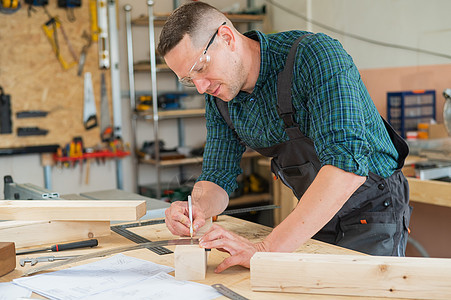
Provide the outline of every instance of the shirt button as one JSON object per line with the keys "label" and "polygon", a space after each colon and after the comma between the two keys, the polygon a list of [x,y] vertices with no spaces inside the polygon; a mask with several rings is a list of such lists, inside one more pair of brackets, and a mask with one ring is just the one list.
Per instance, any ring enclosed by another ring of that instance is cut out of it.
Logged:
{"label": "shirt button", "polygon": [[386,207],[388,207],[390,205],[390,201],[386,200],[388,201],[386,201],[382,204]]}
{"label": "shirt button", "polygon": [[251,98],[248,100],[253,101],[254,101],[254,98]]}
{"label": "shirt button", "polygon": [[378,187],[380,190],[384,190],[385,189],[385,185],[386,184],[382,183],[378,185]]}

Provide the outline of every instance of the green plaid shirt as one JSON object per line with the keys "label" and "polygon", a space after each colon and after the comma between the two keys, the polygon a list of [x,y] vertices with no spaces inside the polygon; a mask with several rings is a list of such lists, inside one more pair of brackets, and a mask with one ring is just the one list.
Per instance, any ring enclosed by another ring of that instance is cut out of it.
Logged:
{"label": "green plaid shirt", "polygon": [[[321,33],[305,37],[298,47],[293,76],[292,87],[293,104],[295,109],[295,120],[304,134],[313,140],[317,154],[322,165],[332,165],[346,171],[365,176],[372,172],[386,178],[396,170],[398,154],[387,133],[381,118],[364,85],[350,55],[346,53],[339,42]],[[288,140],[283,123],[277,112],[277,75],[284,67],[286,57],[293,43],[298,37],[307,33],[302,31],[291,31],[267,35],[252,30],[245,35],[259,41],[261,48],[261,62],[259,76],[252,94],[241,92],[228,104],[231,119],[240,138],[251,148],[269,147]],[[219,113],[212,96],[206,94],[207,141],[204,154],[202,173],[198,179],[213,182],[225,189],[229,194],[237,188],[236,178],[242,171],[240,167],[241,156],[245,150]]]}

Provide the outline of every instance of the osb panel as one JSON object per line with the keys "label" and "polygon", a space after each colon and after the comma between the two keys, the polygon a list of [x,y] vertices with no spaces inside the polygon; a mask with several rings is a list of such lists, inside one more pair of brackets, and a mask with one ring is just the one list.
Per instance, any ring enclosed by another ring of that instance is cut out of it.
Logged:
{"label": "osb panel", "polygon": [[[43,9],[38,6],[29,18],[27,11],[28,5],[24,5],[18,12],[10,15],[0,14],[0,84],[6,93],[11,95],[13,134],[0,134],[0,147],[5,148],[54,144],[59,144],[63,146],[75,136],[82,136],[86,146],[93,146],[100,141],[100,133],[99,126],[90,130],[85,130],[83,123],[83,104],[84,76],[77,76],[78,63],[66,71],[62,68],[41,26],[49,20],[49,16],[45,14]],[[90,19],[88,1],[83,1],[81,8],[74,9],[75,22],[69,22],[64,9],[57,8],[56,1],[51,1],[46,10],[53,16],[58,16],[77,56],[77,60],[86,41],[82,36],[84,30],[90,34]],[[84,72],[91,72],[97,111],[98,124],[100,125],[100,80],[101,72],[105,72],[107,85],[108,96],[110,103],[110,117],[112,112],[110,89],[110,71],[98,69],[98,51],[97,42],[93,42],[87,54]],[[16,133],[18,127],[36,127],[49,130],[46,136],[19,137]],[[16,112],[25,110],[45,110],[51,112],[44,118],[26,118],[16,119]],[[63,58],[68,62],[74,61],[69,53],[67,45],[59,29],[57,35]]]}

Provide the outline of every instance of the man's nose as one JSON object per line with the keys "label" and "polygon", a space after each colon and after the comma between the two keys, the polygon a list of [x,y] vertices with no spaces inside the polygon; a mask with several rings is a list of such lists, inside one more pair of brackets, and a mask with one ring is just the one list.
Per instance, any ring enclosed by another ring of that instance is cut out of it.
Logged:
{"label": "man's nose", "polygon": [[206,79],[200,78],[196,79],[193,79],[193,83],[194,83],[196,88],[198,92],[198,93],[203,94],[206,92],[210,84],[210,81]]}

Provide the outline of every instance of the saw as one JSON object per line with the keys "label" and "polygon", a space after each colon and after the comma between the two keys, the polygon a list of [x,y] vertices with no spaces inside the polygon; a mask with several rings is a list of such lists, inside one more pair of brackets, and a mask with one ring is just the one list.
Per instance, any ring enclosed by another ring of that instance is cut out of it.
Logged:
{"label": "saw", "polygon": [[32,269],[22,275],[22,277],[31,275],[39,272],[48,270],[68,264],[76,263],[82,261],[93,258],[107,256],[113,254],[119,253],[146,248],[166,246],[175,245],[182,245],[199,244],[199,238],[190,239],[184,238],[182,239],[164,240],[160,241],[150,242],[129,246],[120,247],[91,253],[84,255],[82,255],[65,260],[56,262],[51,264],[51,266],[46,265]]}

